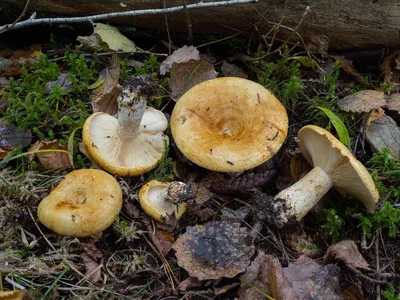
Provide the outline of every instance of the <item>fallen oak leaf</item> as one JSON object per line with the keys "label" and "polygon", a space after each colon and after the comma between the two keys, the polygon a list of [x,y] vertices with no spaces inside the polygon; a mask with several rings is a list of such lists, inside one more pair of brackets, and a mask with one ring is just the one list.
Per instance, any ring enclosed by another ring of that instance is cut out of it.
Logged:
{"label": "fallen oak leaf", "polygon": [[[32,161],[35,155],[46,170],[59,169],[72,168],[68,154],[67,148],[61,145],[57,140],[49,141],[37,141],[29,150],[29,152],[34,152],[28,155],[29,161]],[[49,151],[51,150],[63,150],[61,151]],[[48,151],[42,151],[44,150],[50,150]]]}
{"label": "fallen oak leaf", "polygon": [[350,240],[344,240],[330,246],[324,256],[324,261],[333,260],[339,260],[344,262],[345,264],[354,268],[369,270],[371,269],[369,265],[362,256],[357,247],[354,241]]}

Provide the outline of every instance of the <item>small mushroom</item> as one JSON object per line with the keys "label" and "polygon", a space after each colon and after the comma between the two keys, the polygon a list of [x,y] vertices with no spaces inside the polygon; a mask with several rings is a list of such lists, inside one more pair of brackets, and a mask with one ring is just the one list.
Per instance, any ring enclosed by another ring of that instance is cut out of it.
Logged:
{"label": "small mushroom", "polygon": [[225,77],[205,81],[193,87],[182,96],[176,104],[171,115],[171,132],[178,148],[188,159],[200,166],[210,170],[222,172],[238,172],[254,168],[271,158],[280,148],[286,137],[288,129],[288,118],[285,108],[277,98],[268,90],[259,84],[245,79],[233,77]]}
{"label": "small mushroom", "polygon": [[313,167],[310,172],[290,187],[277,194],[272,202],[273,221],[277,227],[281,227],[288,223],[299,221],[308,213],[329,190],[334,187],[343,194],[347,194],[361,201],[364,205],[369,213],[373,213],[379,198],[379,194],[371,177],[364,165],[356,159],[344,144],[343,144],[330,133],[324,129],[314,125],[307,125],[298,132],[299,146],[305,158]]}
{"label": "small mushroom", "polygon": [[185,212],[187,207],[186,202],[194,197],[195,195],[194,191],[187,185],[182,182],[177,181],[171,182],[164,182],[156,180],[152,180],[142,187],[139,192],[139,199],[142,209],[151,217],[160,223],[164,223],[168,217],[174,215],[177,220],[179,220]]}
{"label": "small mushroom", "polygon": [[118,119],[106,113],[100,112],[91,115],[86,121],[83,128],[83,142],[87,149],[90,157],[100,166],[110,173],[120,176],[137,176],[147,172],[154,168],[161,159],[168,144],[168,137],[162,133],[167,128],[168,122],[163,113],[160,111],[150,107],[146,108],[146,92],[148,83],[143,80],[135,79],[128,82],[125,88],[119,93],[118,100]]}
{"label": "small mushroom", "polygon": [[122,206],[122,192],[120,186],[114,177],[104,171],[92,169],[81,169],[70,172],[48,196],[43,199],[39,204],[37,213],[40,221],[47,227],[58,234],[76,237],[84,237],[91,236],[103,231],[111,225],[119,213]]}

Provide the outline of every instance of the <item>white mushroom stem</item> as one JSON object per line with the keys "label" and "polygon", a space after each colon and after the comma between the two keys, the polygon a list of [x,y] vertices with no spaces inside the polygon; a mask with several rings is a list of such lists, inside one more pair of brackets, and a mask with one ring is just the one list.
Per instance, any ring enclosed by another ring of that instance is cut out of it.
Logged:
{"label": "white mushroom stem", "polygon": [[141,121],[143,116],[146,109],[146,99],[141,97],[133,98],[135,95],[122,93],[119,97],[118,102],[118,113],[119,131],[121,138],[133,138],[137,134],[139,127]]}
{"label": "white mushroom stem", "polygon": [[287,189],[283,190],[275,196],[274,201],[276,216],[275,222],[278,227],[282,226],[293,218],[297,221],[301,220],[319,201],[333,186],[333,181],[330,175],[321,168],[319,167],[314,167],[310,172],[301,179]]}

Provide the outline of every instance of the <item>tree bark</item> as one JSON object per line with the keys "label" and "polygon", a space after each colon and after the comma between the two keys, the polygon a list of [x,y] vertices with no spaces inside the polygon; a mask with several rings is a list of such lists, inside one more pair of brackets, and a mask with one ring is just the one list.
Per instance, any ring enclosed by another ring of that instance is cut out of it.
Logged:
{"label": "tree bark", "polygon": [[[282,24],[294,28],[301,19],[308,5],[311,10],[305,17],[299,30],[300,35],[311,45],[321,48],[325,43],[329,43],[329,49],[338,50],[360,48],[364,49],[386,47],[395,48],[400,46],[400,5],[398,0],[288,0],[288,5],[284,20]],[[283,13],[284,0],[261,0],[257,3],[214,8],[210,9],[198,9],[189,11],[194,33],[219,33],[228,34],[247,29],[248,34],[257,27],[262,32],[266,32],[271,28],[265,20],[278,23]],[[81,16],[129,10],[163,8],[163,0],[32,0],[29,6],[30,11],[43,12],[64,16]],[[144,28],[165,30],[165,22],[164,15],[147,16],[113,19],[110,23],[131,25]],[[188,31],[184,11],[178,13],[168,14],[169,31],[182,32]],[[16,7],[22,11],[27,0],[1,0],[0,8]],[[165,0],[168,7],[183,5],[181,0]],[[284,39],[292,33],[282,28],[278,34],[279,38]],[[187,0],[187,4],[192,4],[201,0]],[[203,2],[212,2],[207,0]]]}

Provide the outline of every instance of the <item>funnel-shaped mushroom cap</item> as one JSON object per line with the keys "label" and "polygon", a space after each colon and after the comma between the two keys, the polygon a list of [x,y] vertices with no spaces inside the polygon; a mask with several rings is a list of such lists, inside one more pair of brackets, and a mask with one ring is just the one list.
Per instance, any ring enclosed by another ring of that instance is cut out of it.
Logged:
{"label": "funnel-shaped mushroom cap", "polygon": [[263,163],[273,156],[280,148],[286,137],[288,128],[288,118],[285,108],[275,96],[261,85],[246,79],[231,77],[226,77],[205,81],[193,87],[182,96],[176,104],[171,116],[171,129],[173,137],[180,151],[189,159],[198,165],[211,170],[223,172],[236,172],[251,169]]}
{"label": "funnel-shaped mushroom cap", "polygon": [[172,184],[169,182],[165,182],[153,180],[146,184],[140,189],[139,194],[139,198],[140,204],[143,210],[151,217],[160,223],[164,223],[169,216],[175,216],[176,219],[179,220],[185,212],[187,205],[178,199],[174,199],[174,203],[166,200],[169,198],[173,198],[180,197],[181,193],[177,192],[172,195],[168,187]]}
{"label": "funnel-shaped mushroom cap", "polygon": [[368,212],[373,213],[376,205],[379,199],[379,194],[373,181],[368,171],[361,162],[356,159],[344,144],[343,144],[330,133],[324,129],[320,127],[312,125],[307,125],[300,130],[298,134],[300,148],[304,156],[310,164],[315,167],[319,167],[325,171],[331,178],[334,187],[338,189],[340,192],[348,194],[361,201],[366,207]]}
{"label": "funnel-shaped mushroom cap", "polygon": [[89,155],[98,164],[107,171],[113,174],[121,176],[137,176],[147,172],[154,168],[158,164],[164,153],[166,144],[168,144],[168,137],[162,133],[167,128],[168,122],[162,112],[152,108],[147,108],[144,113],[137,132],[129,132],[125,135],[117,119],[110,115],[105,113],[95,113],[86,120],[83,130],[83,141],[88,150]]}
{"label": "funnel-shaped mushroom cap", "polygon": [[117,181],[109,174],[101,170],[87,169],[83,169],[70,172],[51,193],[40,202],[37,213],[40,221],[47,227],[58,234],[77,237],[84,237],[94,235],[108,228],[113,222],[120,211],[122,204],[122,191]]}

